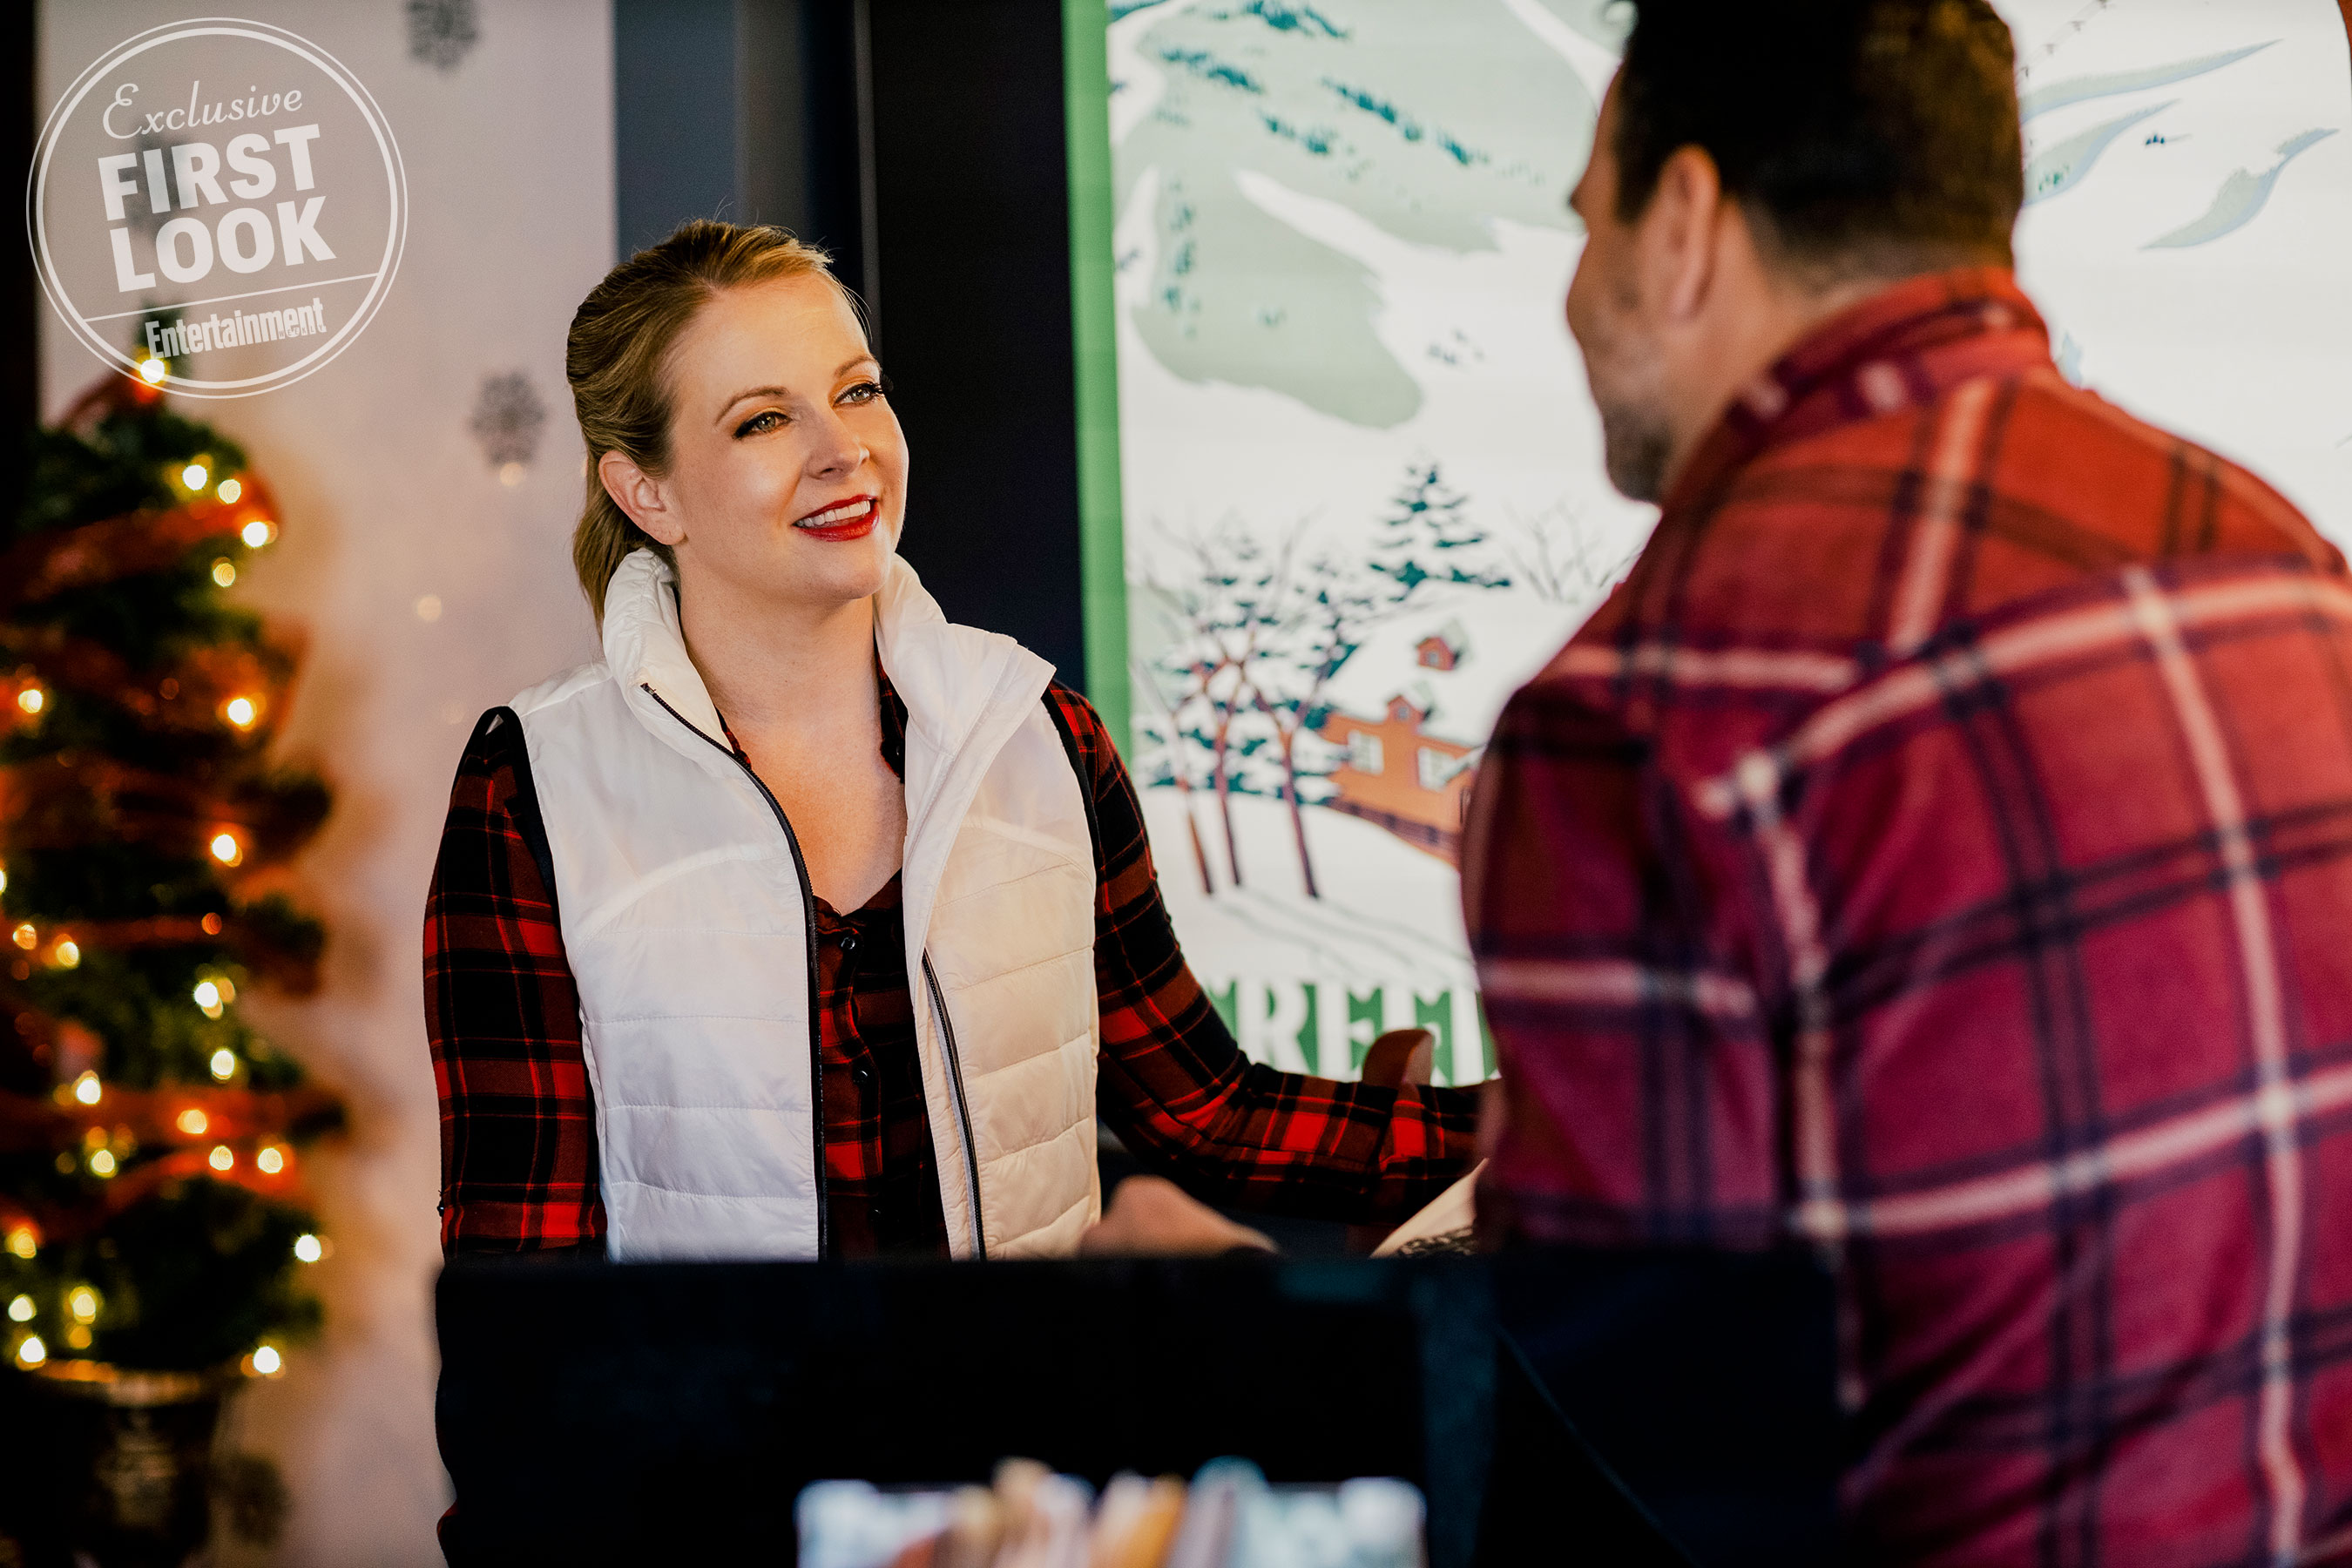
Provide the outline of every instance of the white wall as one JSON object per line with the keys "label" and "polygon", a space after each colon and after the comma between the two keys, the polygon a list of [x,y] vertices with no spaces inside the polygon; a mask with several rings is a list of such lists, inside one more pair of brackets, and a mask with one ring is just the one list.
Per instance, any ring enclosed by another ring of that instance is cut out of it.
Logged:
{"label": "white wall", "polygon": [[[436,1268],[437,1108],[421,1017],[420,918],[453,768],[473,717],[554,669],[593,656],[589,617],[568,569],[567,532],[577,508],[580,451],[562,375],[562,341],[572,309],[612,261],[611,7],[600,0],[478,0],[478,43],[446,72],[411,58],[402,0],[240,0],[235,14],[297,31],[340,58],[373,93],[404,158],[414,214],[397,279],[380,315],[336,363],[294,387],[241,400],[183,405],[243,444],[280,500],[284,534],[232,590],[241,603],[304,626],[311,637],[284,752],[320,769],[337,791],[333,816],[299,864],[297,895],[329,924],[325,988],[312,1000],[254,999],[257,1021],[350,1099],[353,1129],[345,1147],[312,1161],[311,1175],[336,1253],[317,1269],[329,1326],[279,1382],[253,1387],[237,1419],[243,1442],[277,1458],[295,1502],[276,1561],[342,1564],[438,1563],[432,1529],[447,1492],[433,1444],[430,1290]],[[204,10],[173,0],[48,0],[42,16],[42,105],[92,60],[132,33]],[[538,459],[519,486],[502,487],[467,427],[482,378],[515,369],[526,372],[549,412]],[[51,318],[42,333],[45,399],[53,417],[100,369]],[[429,624],[414,608],[429,594],[444,607]],[[231,1546],[222,1563],[265,1560]]]}

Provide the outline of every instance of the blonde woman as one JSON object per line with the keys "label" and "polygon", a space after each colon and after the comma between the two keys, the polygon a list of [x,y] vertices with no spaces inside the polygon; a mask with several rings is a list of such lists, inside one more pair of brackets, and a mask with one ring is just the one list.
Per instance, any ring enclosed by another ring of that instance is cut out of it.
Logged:
{"label": "blonde woman", "polygon": [[[908,511],[909,450],[853,302],[818,252],[777,231],[698,221],[614,269],[574,316],[566,364],[591,468],[573,552],[605,655],[484,715],[460,764],[426,917],[426,1006],[442,1103],[444,1247],[452,1252],[588,1247],[622,1259],[1070,1254],[1099,1215],[1097,1116],[1150,1167],[1222,1204],[1362,1223],[1399,1220],[1445,1188],[1472,1157],[1472,1097],[1449,1089],[1377,1089],[1276,1072],[1244,1059],[1184,963],[1160,899],[1135,793],[1092,708],[1011,638],[949,623],[896,551]],[[1202,1247],[1248,1235],[1160,1189],[1139,1205],[1139,1238]],[[996,530],[1008,572],[1027,553],[1017,505],[924,525]]]}

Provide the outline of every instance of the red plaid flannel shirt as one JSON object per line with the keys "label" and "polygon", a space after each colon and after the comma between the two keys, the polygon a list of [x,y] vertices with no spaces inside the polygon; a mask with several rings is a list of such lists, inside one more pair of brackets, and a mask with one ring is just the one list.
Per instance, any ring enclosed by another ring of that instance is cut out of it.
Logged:
{"label": "red plaid flannel shirt", "polygon": [[[1085,699],[1056,683],[1045,699],[1068,738],[1095,812],[1097,861],[1096,962],[1101,1034],[1097,1113],[1141,1161],[1215,1203],[1320,1218],[1392,1223],[1433,1198],[1471,1161],[1476,1105],[1469,1092],[1439,1088],[1393,1089],[1283,1074],[1245,1059],[1183,961],[1159,891],[1138,801],[1111,741]],[[443,1243],[446,1250],[508,1252],[603,1245],[593,1104],[582,1051],[577,989],[566,960],[520,722],[503,708],[484,716],[459,764],[424,926],[426,1018],[441,1103]],[[902,1091],[918,1071],[894,886],[851,917],[820,910],[820,1037],[824,1063],[828,1217],[838,1252],[945,1248],[929,1138],[919,1095]],[[884,754],[898,767],[905,709],[884,683]],[[857,961],[847,962],[838,937],[853,932]]]}
{"label": "red plaid flannel shirt", "polygon": [[1742,1247],[1807,1237],[1834,1260],[1853,1450],[1846,1517],[1861,1561],[1913,1563],[2279,1564],[2331,1560],[2352,1542],[2352,592],[2342,559],[2287,502],[2242,470],[2066,384],[2051,367],[2043,325],[2006,272],[1973,270],[1909,281],[1834,319],[1746,389],[1688,465],[1630,580],[1506,710],[1477,785],[1468,829],[1465,906],[1508,1096],[1479,1212],[1490,1237]]}

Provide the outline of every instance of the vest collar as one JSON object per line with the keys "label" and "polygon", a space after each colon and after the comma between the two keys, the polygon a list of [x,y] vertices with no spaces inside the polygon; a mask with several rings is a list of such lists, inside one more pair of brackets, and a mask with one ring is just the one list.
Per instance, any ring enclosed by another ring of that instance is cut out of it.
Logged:
{"label": "vest collar", "polygon": [[[988,766],[1050,681],[1053,668],[1008,637],[950,623],[910,565],[894,554],[874,605],[877,657],[908,710],[907,790],[909,858],[932,820],[958,821]],[[606,665],[641,721],[674,748],[707,765],[726,763],[727,748],[719,714],[685,644],[672,568],[650,550],[639,549],[625,558],[607,585],[603,636]],[[700,732],[701,740],[683,732],[679,720]]]}

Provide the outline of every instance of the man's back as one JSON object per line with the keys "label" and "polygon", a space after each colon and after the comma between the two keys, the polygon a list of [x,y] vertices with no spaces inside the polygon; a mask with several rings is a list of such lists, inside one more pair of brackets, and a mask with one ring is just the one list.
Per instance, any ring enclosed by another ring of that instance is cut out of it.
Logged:
{"label": "man's back", "polygon": [[1831,321],[1746,392],[1683,470],[1635,574],[1504,714],[1475,795],[1465,895],[1511,1106],[1481,1200],[1482,1226],[1539,1238],[1758,1245],[1791,1232],[1819,1241],[1840,1263],[1845,1393],[1857,1423],[1850,1518],[1872,1561],[2203,1563],[2287,1562],[2352,1525],[2352,594],[2339,555],[2258,480],[2063,384],[2031,307],[1998,270],[1906,283]]}

